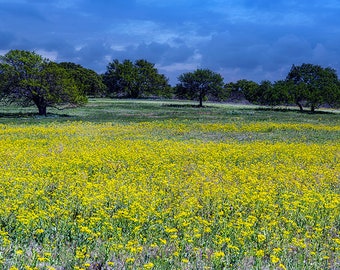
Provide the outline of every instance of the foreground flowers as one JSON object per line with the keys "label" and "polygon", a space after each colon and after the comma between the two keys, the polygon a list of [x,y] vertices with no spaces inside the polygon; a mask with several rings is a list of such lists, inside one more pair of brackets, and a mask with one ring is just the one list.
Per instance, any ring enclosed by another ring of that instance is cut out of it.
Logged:
{"label": "foreground flowers", "polygon": [[[160,269],[182,268],[197,269],[272,267],[279,269],[321,269],[340,267],[340,194],[339,178],[340,139],[332,139],[311,143],[297,135],[286,141],[286,133],[307,130],[320,134],[339,134],[340,128],[336,126],[325,126],[270,123],[238,124],[212,124],[166,121],[162,122],[128,124],[54,123],[47,125],[0,125],[0,176],[0,196],[2,204],[0,211],[0,264],[2,268],[37,269],[56,269],[60,267],[79,269],[98,267],[113,269],[129,268]],[[271,135],[269,140],[265,139],[264,133]]]}

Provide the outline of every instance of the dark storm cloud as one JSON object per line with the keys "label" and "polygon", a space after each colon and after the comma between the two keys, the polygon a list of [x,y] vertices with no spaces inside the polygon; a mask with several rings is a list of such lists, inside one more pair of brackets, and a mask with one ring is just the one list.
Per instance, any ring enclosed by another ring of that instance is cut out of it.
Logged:
{"label": "dark storm cloud", "polygon": [[339,56],[340,30],[340,3],[335,0],[284,1],[216,0],[207,1],[199,0],[175,0],[171,1],[159,0],[100,0],[96,1],[86,0],[0,0],[0,54],[12,49],[35,50],[56,61],[71,61],[103,73],[108,63],[114,59],[145,59],[154,63],[174,84],[179,73],[206,67],[221,73],[227,81],[244,78],[259,81],[264,79],[277,80],[285,76],[291,65],[306,62],[329,66],[340,70]]}
{"label": "dark storm cloud", "polygon": [[145,59],[151,62],[160,64],[161,65],[169,65],[173,63],[179,63],[187,61],[193,53],[194,53],[192,49],[184,45],[177,47],[171,47],[169,44],[153,42],[149,44],[144,43],[137,46],[136,47],[132,46],[128,47],[123,51],[116,51],[115,54],[119,60],[127,59],[136,60],[141,59]]}

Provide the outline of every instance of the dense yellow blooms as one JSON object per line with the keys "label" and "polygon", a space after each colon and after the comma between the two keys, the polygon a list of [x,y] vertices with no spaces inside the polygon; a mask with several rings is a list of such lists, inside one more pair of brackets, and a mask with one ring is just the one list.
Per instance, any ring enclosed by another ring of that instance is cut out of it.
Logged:
{"label": "dense yellow blooms", "polygon": [[[54,269],[86,269],[91,267],[152,269],[189,268],[211,269],[255,267],[278,267],[282,269],[323,269],[340,267],[340,139],[320,142],[306,142],[296,137],[291,140],[267,140],[255,135],[275,131],[280,132],[313,130],[339,133],[340,127],[326,125],[265,123],[213,124],[167,121],[126,124],[70,122],[33,125],[0,125],[0,199],[0,269]],[[251,133],[254,139],[243,140],[236,134]],[[220,139],[213,135],[231,133],[237,135]]]}

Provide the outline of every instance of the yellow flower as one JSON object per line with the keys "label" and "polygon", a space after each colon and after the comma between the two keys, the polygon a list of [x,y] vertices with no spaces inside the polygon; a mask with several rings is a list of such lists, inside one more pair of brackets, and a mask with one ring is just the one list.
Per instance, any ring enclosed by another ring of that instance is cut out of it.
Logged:
{"label": "yellow flower", "polygon": [[159,238],[159,241],[162,242],[160,243],[164,245],[168,242],[167,241],[166,239]]}
{"label": "yellow flower", "polygon": [[218,251],[213,253],[213,257],[218,259],[224,257],[225,255],[226,254],[222,251]]}
{"label": "yellow flower", "polygon": [[278,263],[280,261],[280,257],[279,259],[278,257],[274,255],[270,255],[271,262],[274,264]]}
{"label": "yellow flower", "polygon": [[255,254],[256,256],[260,258],[264,257],[264,250],[260,249],[261,250],[257,250]]}
{"label": "yellow flower", "polygon": [[284,264],[280,263],[279,265],[279,269],[282,270],[286,270],[286,268]]}
{"label": "yellow flower", "polygon": [[112,267],[116,264],[114,262],[110,261],[108,263],[107,261],[107,265],[110,267]]}
{"label": "yellow flower", "polygon": [[38,261],[41,262],[45,262],[49,261],[49,258],[43,257],[38,257]]}
{"label": "yellow flower", "polygon": [[277,254],[281,252],[283,250],[280,248],[274,248],[273,250],[274,254]]}
{"label": "yellow flower", "polygon": [[21,255],[25,252],[21,249],[19,249],[14,252],[18,255]]}
{"label": "yellow flower", "polygon": [[135,262],[135,258],[128,258],[124,261],[127,263],[134,263]]}
{"label": "yellow flower", "polygon": [[175,234],[173,234],[169,236],[171,237],[169,238],[173,239],[177,239],[179,237]]}
{"label": "yellow flower", "polygon": [[258,240],[258,242],[262,242],[266,240],[266,236],[262,234],[258,234],[257,236]]}
{"label": "yellow flower", "polygon": [[154,266],[155,265],[151,262],[148,263],[143,265],[143,268],[146,269],[152,269]]}

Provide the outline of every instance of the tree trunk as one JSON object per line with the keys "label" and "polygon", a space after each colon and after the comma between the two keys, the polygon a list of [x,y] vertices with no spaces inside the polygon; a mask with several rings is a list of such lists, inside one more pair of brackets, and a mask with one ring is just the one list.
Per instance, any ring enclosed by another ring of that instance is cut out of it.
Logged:
{"label": "tree trunk", "polygon": [[39,115],[43,116],[47,116],[47,106],[45,105],[40,105],[42,104],[38,105],[37,106],[39,111]]}
{"label": "tree trunk", "polygon": [[199,107],[203,107],[203,97],[201,94],[199,97]]}
{"label": "tree trunk", "polygon": [[33,102],[34,102],[38,109],[39,115],[42,115],[47,116],[47,105],[44,98],[39,96],[34,96],[33,98]]}
{"label": "tree trunk", "polygon": [[315,111],[315,105],[313,103],[311,106],[311,112],[314,113]]}
{"label": "tree trunk", "polygon": [[296,102],[296,103],[298,106],[301,112],[303,111],[303,107],[300,102]]}

